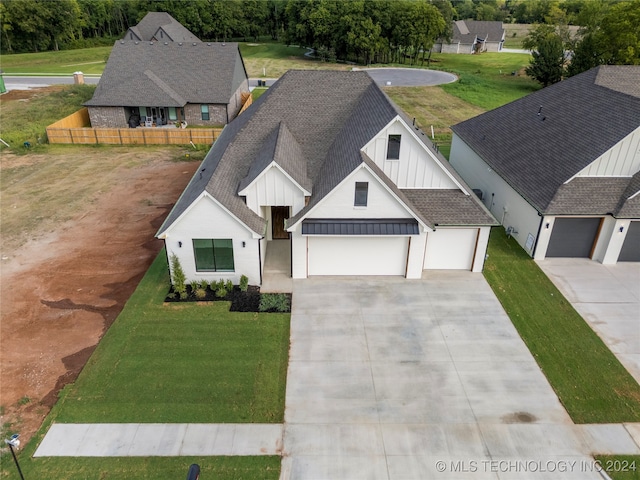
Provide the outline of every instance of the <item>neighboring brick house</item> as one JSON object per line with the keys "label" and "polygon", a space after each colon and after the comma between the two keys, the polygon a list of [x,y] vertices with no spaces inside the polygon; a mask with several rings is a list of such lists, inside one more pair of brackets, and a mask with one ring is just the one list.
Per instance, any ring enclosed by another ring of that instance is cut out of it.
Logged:
{"label": "neighboring brick house", "polygon": [[505,31],[501,22],[497,21],[486,21],[461,20],[453,22],[452,35],[451,40],[440,39],[434,44],[433,51],[439,53],[467,53],[469,54],[487,52],[501,52],[505,37]]}
{"label": "neighboring brick house", "polygon": [[237,43],[202,42],[166,12],[150,12],[134,27],[129,28],[123,40],[116,41],[92,99],[84,104],[88,109],[92,127],[102,128],[149,127],[176,124],[181,125],[218,126],[225,125],[237,115],[249,93],[247,74]]}
{"label": "neighboring brick house", "polygon": [[137,41],[158,41],[162,42],[166,41],[185,42],[199,42],[201,40],[166,12],[148,12],[145,16],[137,25],[128,29],[122,40]]}

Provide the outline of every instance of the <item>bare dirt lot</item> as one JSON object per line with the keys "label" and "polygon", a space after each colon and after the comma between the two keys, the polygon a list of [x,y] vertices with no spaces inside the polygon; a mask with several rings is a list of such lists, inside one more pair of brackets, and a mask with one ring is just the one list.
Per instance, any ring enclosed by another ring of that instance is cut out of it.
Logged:
{"label": "bare dirt lot", "polygon": [[3,434],[19,431],[25,441],[33,435],[56,400],[59,390],[77,377],[102,336],[115,319],[163,244],[153,236],[198,166],[198,161],[180,161],[188,150],[174,147],[115,148],[75,146],[49,150],[46,154],[31,153],[24,155],[2,154],[0,166],[1,251],[0,326],[0,410]]}

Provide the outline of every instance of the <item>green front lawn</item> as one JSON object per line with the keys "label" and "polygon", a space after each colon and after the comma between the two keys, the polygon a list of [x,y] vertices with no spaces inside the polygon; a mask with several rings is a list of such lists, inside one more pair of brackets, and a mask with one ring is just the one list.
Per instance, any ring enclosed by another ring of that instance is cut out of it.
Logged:
{"label": "green front lawn", "polygon": [[575,423],[615,423],[640,421],[640,386],[536,264],[512,238],[507,238],[502,228],[493,228],[491,235],[484,275],[567,411]]}
{"label": "green front lawn", "polygon": [[600,468],[608,474],[612,480],[640,480],[640,456],[610,456],[598,455],[596,459]]}
{"label": "green front lawn", "polygon": [[283,421],[289,340],[289,314],[230,313],[228,302],[163,304],[169,283],[165,256],[162,252],[153,264],[116,321],[103,338],[77,381],[64,390],[55,419],[60,423],[156,422],[185,423],[279,423]]}
{"label": "green front lawn", "polygon": [[[20,453],[20,462],[26,478],[85,479],[129,478],[139,479],[184,477],[191,462],[201,464],[203,477],[216,479],[279,478],[280,457],[124,458],[32,458],[33,453],[52,422],[71,423],[281,423],[283,419],[289,343],[290,314],[230,313],[228,302],[163,304],[169,285],[166,257],[162,250],[114,323],[106,333],[75,383],[64,388],[58,402],[39,431]],[[16,470],[7,451],[3,450],[1,473],[2,478],[17,478]]]}

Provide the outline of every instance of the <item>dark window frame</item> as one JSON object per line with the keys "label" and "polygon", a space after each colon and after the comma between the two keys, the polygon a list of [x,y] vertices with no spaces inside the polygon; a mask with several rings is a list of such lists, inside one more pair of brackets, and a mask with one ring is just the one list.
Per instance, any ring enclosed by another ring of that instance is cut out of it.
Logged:
{"label": "dark window frame", "polygon": [[368,182],[355,182],[354,207],[366,207],[368,203]]}
{"label": "dark window frame", "polygon": [[209,121],[210,120],[210,116],[209,105],[203,104],[201,104],[201,120],[205,121]]}
{"label": "dark window frame", "polygon": [[398,134],[390,134],[388,137],[387,153],[386,158],[388,160],[399,160],[400,156],[401,140],[402,135]]}
{"label": "dark window frame", "polygon": [[[232,239],[192,239],[195,266],[197,272],[235,272],[235,265],[233,243]],[[229,258],[225,258],[225,254],[224,250],[230,250],[230,256],[226,255]],[[205,245],[204,242],[210,242],[210,246]],[[201,252],[199,258],[198,252]],[[216,241],[219,244],[216,246]]]}

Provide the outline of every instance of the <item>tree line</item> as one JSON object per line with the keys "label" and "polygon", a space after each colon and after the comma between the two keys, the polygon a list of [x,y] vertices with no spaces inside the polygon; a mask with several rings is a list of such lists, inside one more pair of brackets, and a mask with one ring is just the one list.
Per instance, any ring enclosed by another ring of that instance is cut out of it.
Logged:
{"label": "tree line", "polygon": [[[210,41],[253,40],[266,36],[285,43],[314,48],[321,59],[350,61],[362,63],[422,63],[438,38],[451,36],[453,20],[467,19],[538,23],[523,45],[535,51],[530,74],[545,84],[603,63],[640,63],[640,0],[274,0],[0,0],[0,46],[2,54],[78,48],[100,45],[110,45],[151,11],[166,11],[201,39]],[[580,25],[578,36],[569,35],[568,25]]]}

